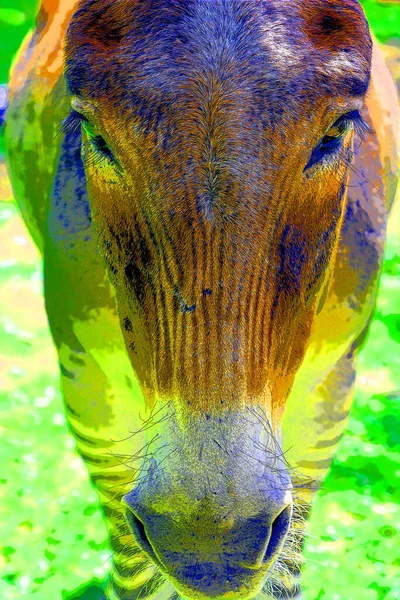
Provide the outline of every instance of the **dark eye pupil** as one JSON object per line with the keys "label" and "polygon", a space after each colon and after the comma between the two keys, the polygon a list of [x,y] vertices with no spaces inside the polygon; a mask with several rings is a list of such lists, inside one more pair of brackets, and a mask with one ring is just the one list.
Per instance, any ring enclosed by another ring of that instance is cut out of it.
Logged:
{"label": "dark eye pupil", "polygon": [[100,152],[106,156],[111,160],[115,159],[114,158],[113,154],[110,148],[103,138],[99,135],[97,135],[93,137],[92,136],[91,140],[96,149],[96,150]]}
{"label": "dark eye pupil", "polygon": [[107,158],[112,161],[114,160],[114,156],[111,149],[101,135],[99,135],[96,128],[92,124],[87,121],[82,121],[82,126],[85,131],[89,137],[96,151],[100,153]]}
{"label": "dark eye pupil", "polygon": [[321,142],[320,146],[321,150],[326,149],[332,149],[335,147],[340,145],[342,136],[327,136],[329,135],[325,136]]}

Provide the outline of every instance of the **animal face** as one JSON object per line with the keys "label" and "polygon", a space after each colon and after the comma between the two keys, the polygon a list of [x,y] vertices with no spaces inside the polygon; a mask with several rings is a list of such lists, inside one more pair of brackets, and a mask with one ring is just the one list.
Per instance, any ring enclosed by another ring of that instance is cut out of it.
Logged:
{"label": "animal face", "polygon": [[131,527],[142,550],[190,597],[252,598],[281,550],[291,516],[290,477],[279,451],[279,429],[286,399],[305,352],[311,324],[326,286],[340,233],[355,132],[367,129],[360,112],[369,81],[371,42],[366,22],[358,2],[201,0],[140,2],[83,0],[70,23],[66,46],[66,76],[73,108],[65,127],[82,127],[83,157],[97,240],[115,290],[126,347],[150,407],[160,401],[168,418],[158,424],[155,451],[144,479],[126,498]]}

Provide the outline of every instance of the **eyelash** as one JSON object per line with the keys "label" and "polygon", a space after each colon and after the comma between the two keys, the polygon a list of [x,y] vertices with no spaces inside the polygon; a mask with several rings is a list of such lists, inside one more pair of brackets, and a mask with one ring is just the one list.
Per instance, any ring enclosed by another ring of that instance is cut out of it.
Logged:
{"label": "eyelash", "polygon": [[355,133],[364,141],[368,135],[373,133],[371,126],[365,121],[358,110],[356,110],[343,115],[334,125],[334,126],[338,123],[343,123],[347,126],[353,126]]}
{"label": "eyelash", "polygon": [[[111,149],[102,137],[98,135],[93,136],[88,133],[91,146],[95,153],[95,158],[92,163],[98,165],[104,161],[118,165],[118,163]],[[74,110],[72,110],[68,116],[60,123],[60,132],[63,134],[79,132],[81,127],[85,128],[84,124],[89,122],[82,114]]]}
{"label": "eyelash", "polygon": [[332,166],[332,158],[336,156],[341,146],[344,135],[352,128],[355,133],[364,141],[367,136],[373,132],[372,128],[365,121],[358,110],[347,113],[339,118],[330,129],[336,128],[342,130],[342,134],[337,136],[329,136],[329,130],[312,152],[309,160],[304,169],[305,173],[314,167],[323,166]]}

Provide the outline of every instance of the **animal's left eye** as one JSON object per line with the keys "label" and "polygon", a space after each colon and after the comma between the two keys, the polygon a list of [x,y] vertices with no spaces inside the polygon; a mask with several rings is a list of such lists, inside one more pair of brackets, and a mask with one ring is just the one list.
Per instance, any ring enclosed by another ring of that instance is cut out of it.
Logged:
{"label": "animal's left eye", "polygon": [[339,139],[345,135],[349,129],[350,129],[351,125],[350,121],[346,121],[336,122],[330,129],[321,142],[329,143],[333,139]]}
{"label": "animal's left eye", "polygon": [[338,155],[340,148],[342,144],[342,140],[348,131],[353,128],[363,139],[366,134],[371,132],[369,125],[363,119],[358,111],[354,111],[341,116],[331,127],[319,143],[314,149],[307,164],[304,169],[305,172],[311,167],[325,159],[334,158]]}

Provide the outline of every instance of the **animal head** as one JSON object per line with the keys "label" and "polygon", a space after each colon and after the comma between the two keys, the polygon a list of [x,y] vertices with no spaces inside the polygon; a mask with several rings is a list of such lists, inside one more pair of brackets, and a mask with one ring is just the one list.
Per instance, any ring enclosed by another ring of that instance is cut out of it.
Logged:
{"label": "animal head", "polygon": [[73,108],[66,127],[82,127],[82,151],[97,241],[115,291],[126,348],[150,407],[160,402],[168,418],[158,421],[156,447],[143,478],[125,498],[132,530],[143,551],[190,597],[251,598],[260,589],[283,544],[291,518],[290,478],[279,449],[281,421],[285,402],[305,352],[313,319],[329,276],[342,226],[354,134],[367,128],[360,113],[369,82],[372,44],[363,11],[355,0],[212,0],[82,0],[69,26],[66,43],[66,78]]}

